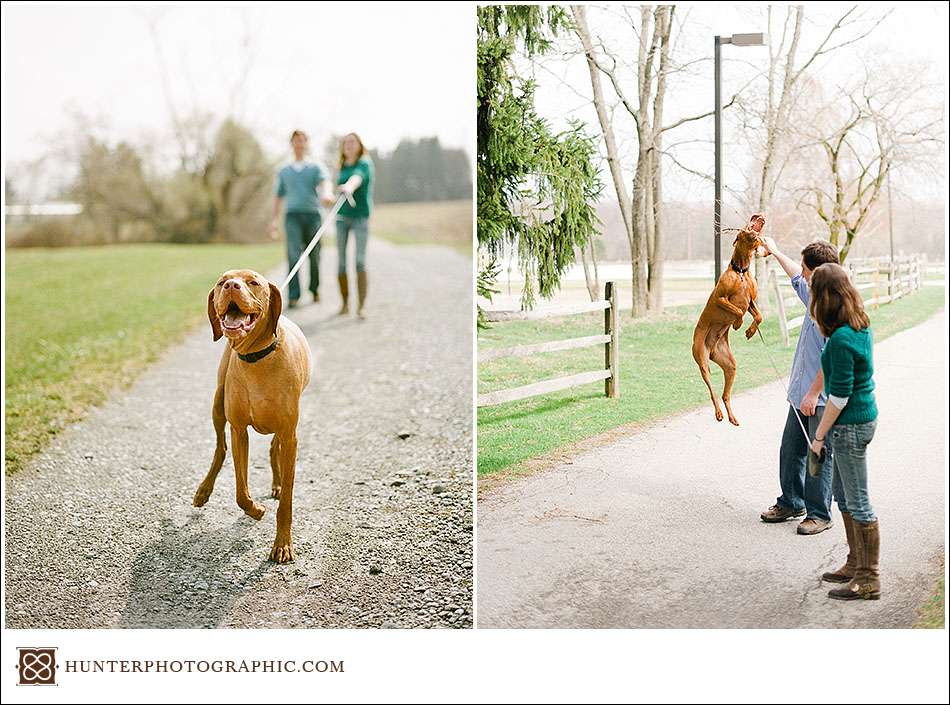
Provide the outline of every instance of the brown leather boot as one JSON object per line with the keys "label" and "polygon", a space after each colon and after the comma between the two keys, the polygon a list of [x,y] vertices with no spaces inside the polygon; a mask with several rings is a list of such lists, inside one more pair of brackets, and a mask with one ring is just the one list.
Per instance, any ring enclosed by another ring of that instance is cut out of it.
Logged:
{"label": "brown leather boot", "polygon": [[850,513],[842,512],[842,517],[848,544],[849,550],[845,564],[840,568],[835,571],[823,573],[822,580],[834,583],[847,583],[854,577],[856,561],[856,554],[854,548],[854,522]]}
{"label": "brown leather boot", "polygon": [[349,296],[348,277],[346,273],[338,274],[338,283],[342,301],[342,305],[338,315],[345,315],[349,313],[348,300]]}
{"label": "brown leather boot", "polygon": [[860,588],[862,598],[875,600],[879,599],[881,594],[879,565],[880,555],[880,545],[879,522],[875,521],[867,524],[856,523],[856,531],[861,531],[866,560],[863,582]]}
{"label": "brown leather boot", "polygon": [[857,560],[854,577],[847,586],[831,590],[828,596],[834,599],[849,600],[861,599],[872,600],[880,599],[879,552],[880,547],[879,522],[862,523],[855,521],[854,532],[858,549]]}
{"label": "brown leather boot", "polygon": [[357,271],[358,306],[357,314],[360,319],[365,319],[364,306],[367,294],[368,286],[368,282],[367,273],[364,271]]}

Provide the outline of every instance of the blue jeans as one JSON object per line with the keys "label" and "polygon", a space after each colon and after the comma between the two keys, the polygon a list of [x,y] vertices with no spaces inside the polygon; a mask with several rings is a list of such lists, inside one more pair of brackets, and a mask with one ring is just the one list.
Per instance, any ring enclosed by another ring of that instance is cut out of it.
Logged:
{"label": "blue jeans", "polygon": [[875,433],[877,420],[862,424],[836,424],[829,431],[825,446],[834,448],[834,469],[833,478],[834,496],[840,511],[850,513],[854,520],[861,523],[870,523],[877,519],[869,500],[866,450]]}
{"label": "blue jeans", "polygon": [[[288,270],[294,266],[306,247],[321,225],[322,219],[320,213],[298,212],[287,212],[285,216],[285,227],[287,243]],[[319,282],[320,241],[316,245],[309,255],[310,291],[314,294],[318,293]],[[289,282],[288,296],[291,301],[299,300],[300,294],[299,271]]]}
{"label": "blue jeans", "polygon": [[338,274],[343,275],[347,273],[346,260],[346,253],[349,234],[354,233],[356,244],[356,272],[366,272],[366,253],[369,231],[368,218],[338,217],[336,224],[338,255]]}
{"label": "blue jeans", "polygon": [[806,509],[806,517],[826,521],[831,519],[833,460],[832,448],[826,448],[826,458],[818,474],[813,478],[807,471],[807,460],[808,448],[801,427],[795,417],[796,413],[808,430],[809,438],[813,439],[824,410],[824,406],[817,406],[815,415],[807,417],[790,405],[781,442],[779,463],[781,496],[777,498],[777,504],[796,511]]}

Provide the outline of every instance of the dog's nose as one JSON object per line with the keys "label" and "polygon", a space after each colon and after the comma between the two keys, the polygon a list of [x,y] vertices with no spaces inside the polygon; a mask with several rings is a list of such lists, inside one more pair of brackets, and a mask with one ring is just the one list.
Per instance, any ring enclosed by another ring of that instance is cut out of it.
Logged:
{"label": "dog's nose", "polygon": [[223,284],[223,289],[227,290],[232,288],[238,290],[241,288],[241,284],[240,280],[236,279],[230,279]]}

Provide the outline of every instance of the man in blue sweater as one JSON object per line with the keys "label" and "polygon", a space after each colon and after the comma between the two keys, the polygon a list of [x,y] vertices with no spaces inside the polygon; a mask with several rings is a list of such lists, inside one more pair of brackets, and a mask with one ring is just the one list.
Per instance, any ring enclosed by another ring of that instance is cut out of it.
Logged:
{"label": "man in blue sweater", "polygon": [[[321,225],[320,195],[331,196],[330,184],[320,166],[305,160],[309,142],[307,135],[303,131],[295,130],[290,138],[295,160],[281,169],[276,176],[274,191],[275,195],[273,217],[271,225],[271,237],[276,239],[281,208],[285,205],[285,229],[287,245],[288,268],[293,266]],[[309,255],[309,286],[314,302],[319,302],[319,272],[320,244],[319,241]],[[299,304],[300,294],[299,272],[289,281],[288,306],[292,308]]]}
{"label": "man in blue sweater", "polygon": [[793,360],[788,387],[788,411],[781,442],[779,458],[779,477],[781,493],[774,504],[760,515],[762,522],[775,523],[804,516],[796,531],[802,535],[817,535],[832,526],[831,512],[832,490],[832,452],[827,452],[825,461],[815,476],[811,476],[806,470],[809,447],[801,427],[808,429],[809,440],[813,439],[826,405],[820,359],[826,341],[808,312],[810,297],[809,283],[813,270],[827,262],[838,262],[838,250],[829,242],[818,240],[811,242],[802,250],[800,263],[783,254],[770,237],[765,239],[769,252],[790,278],[792,286],[805,308],[802,326]]}

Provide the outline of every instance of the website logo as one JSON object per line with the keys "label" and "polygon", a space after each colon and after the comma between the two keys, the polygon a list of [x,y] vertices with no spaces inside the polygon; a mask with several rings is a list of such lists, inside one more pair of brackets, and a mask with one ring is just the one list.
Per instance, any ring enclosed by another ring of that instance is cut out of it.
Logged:
{"label": "website logo", "polygon": [[18,685],[56,685],[56,648],[38,648],[34,647],[24,648],[18,648],[19,655],[18,670],[19,677]]}

